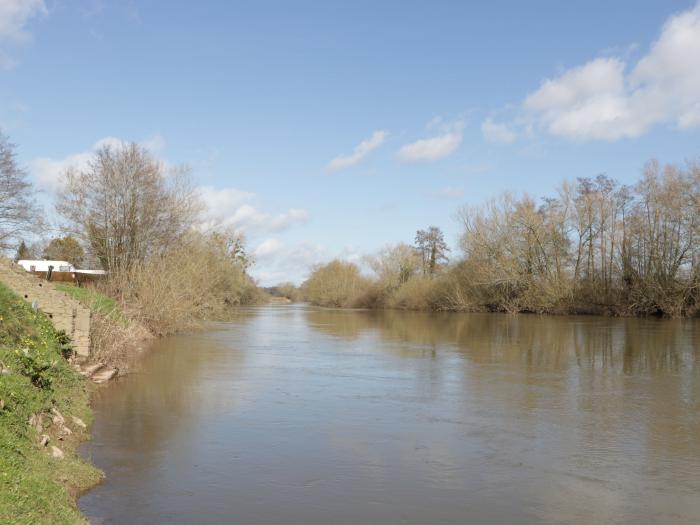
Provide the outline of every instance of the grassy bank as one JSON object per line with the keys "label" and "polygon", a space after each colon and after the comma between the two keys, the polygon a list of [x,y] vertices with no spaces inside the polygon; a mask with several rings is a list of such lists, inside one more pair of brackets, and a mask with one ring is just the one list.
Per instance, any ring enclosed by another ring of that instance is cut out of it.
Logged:
{"label": "grassy bank", "polygon": [[44,314],[32,310],[30,306],[0,283],[0,427],[0,523],[17,524],[72,524],[85,522],[75,506],[75,495],[101,479],[101,473],[81,460],[75,453],[76,446],[88,436],[83,424],[90,422],[89,394],[84,379],[73,370],[65,358],[67,350],[65,343]]}
{"label": "grassy bank", "polygon": [[97,314],[105,317],[116,323],[125,326],[129,324],[128,318],[118,307],[114,299],[100,292],[93,287],[79,287],[71,283],[62,282],[53,284],[55,288],[65,293],[85,306],[90,309],[93,314]]}

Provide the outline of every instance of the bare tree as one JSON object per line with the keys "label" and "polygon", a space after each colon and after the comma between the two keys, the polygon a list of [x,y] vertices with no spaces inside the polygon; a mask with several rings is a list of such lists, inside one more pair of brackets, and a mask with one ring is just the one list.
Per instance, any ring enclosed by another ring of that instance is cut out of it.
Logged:
{"label": "bare tree", "polygon": [[370,267],[376,274],[380,283],[384,288],[391,289],[397,288],[404,284],[414,275],[420,270],[421,262],[418,254],[415,248],[403,243],[387,246],[376,255],[367,257],[366,261]]}
{"label": "bare tree", "polygon": [[423,274],[433,277],[440,263],[447,261],[447,253],[449,249],[444,239],[444,235],[438,227],[431,226],[426,230],[418,230],[415,237],[415,245],[421,256],[423,270]]}
{"label": "bare tree", "polygon": [[32,185],[28,180],[27,174],[18,164],[16,160],[15,146],[11,144],[5,135],[0,132],[0,250],[5,250],[15,245],[19,238],[36,229],[35,226],[42,222],[34,197]]}
{"label": "bare tree", "polygon": [[70,169],[64,174],[63,187],[57,198],[57,211],[66,221],[68,230],[88,247],[107,271],[128,270],[134,265],[162,253],[190,229],[199,211],[199,201],[189,183],[189,171],[181,166],[166,174],[164,166],[143,147],[133,143],[116,148],[104,147],[98,151],[85,170]]}
{"label": "bare tree", "polygon": [[507,195],[479,209],[462,211],[464,260],[461,267],[469,294],[490,308],[514,311],[536,311],[559,310],[667,315],[671,316],[692,315],[700,310],[700,216],[697,211],[700,200],[700,169],[692,162],[686,168],[670,165],[662,167],[654,160],[646,165],[642,179],[634,187],[622,186],[606,175],[578,179],[575,184],[565,183],[560,187],[558,198],[547,198],[539,208],[527,195],[519,200]]}

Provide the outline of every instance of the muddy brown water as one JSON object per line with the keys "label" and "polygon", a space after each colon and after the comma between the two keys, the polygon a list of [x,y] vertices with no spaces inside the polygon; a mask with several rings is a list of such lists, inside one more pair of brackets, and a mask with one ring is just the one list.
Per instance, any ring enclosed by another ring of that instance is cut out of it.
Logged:
{"label": "muddy brown water", "polygon": [[106,482],[79,499],[80,509],[96,522],[123,524],[686,524],[700,524],[700,322],[663,320],[319,310],[302,305],[243,308],[232,323],[213,325],[205,332],[162,339],[144,359],[139,372],[100,389],[95,398],[94,439],[82,451],[107,473]]}

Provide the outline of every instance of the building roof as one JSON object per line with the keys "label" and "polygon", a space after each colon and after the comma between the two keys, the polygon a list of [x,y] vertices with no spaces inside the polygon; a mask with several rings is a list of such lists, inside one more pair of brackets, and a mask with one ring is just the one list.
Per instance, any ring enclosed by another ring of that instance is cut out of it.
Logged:
{"label": "building roof", "polygon": [[53,266],[53,271],[60,271],[73,272],[75,269],[73,265],[67,261],[49,260],[19,260],[17,263],[27,271],[31,271],[33,266],[35,271],[39,271],[41,272],[48,271],[49,266]]}

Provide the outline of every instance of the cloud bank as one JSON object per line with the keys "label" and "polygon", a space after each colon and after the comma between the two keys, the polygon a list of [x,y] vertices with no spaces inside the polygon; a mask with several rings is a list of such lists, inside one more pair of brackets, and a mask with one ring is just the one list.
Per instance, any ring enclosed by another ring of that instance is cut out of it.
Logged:
{"label": "cloud bank", "polygon": [[[514,123],[524,128],[543,131],[552,136],[581,141],[594,140],[610,141],[641,136],[657,125],[669,124],[681,129],[688,129],[700,125],[700,3],[695,7],[670,17],[662,27],[659,37],[636,63],[629,63],[622,57],[600,57],[565,71],[559,76],[544,80],[538,89],[528,95],[521,104],[521,113]],[[507,142],[515,137],[504,132],[509,126],[496,124],[488,118],[481,127],[486,139]]]}
{"label": "cloud bank", "polygon": [[335,258],[339,258],[359,263],[362,259],[362,255],[354,246],[347,246],[339,250],[331,250],[326,246],[307,240],[291,243],[283,242],[274,237],[266,239],[254,246],[251,251],[255,263],[251,269],[251,275],[263,286],[270,286],[284,282],[289,281],[299,284],[305,280],[314,266],[319,264],[326,263]]}
{"label": "cloud bank", "polygon": [[294,225],[303,224],[309,220],[309,214],[306,210],[298,208],[291,208],[284,213],[272,214],[260,211],[255,205],[256,193],[242,191],[235,188],[215,188],[207,186],[203,186],[196,189],[204,205],[203,220],[206,228],[220,227],[231,228],[247,237],[257,237],[262,235],[284,231]]}

